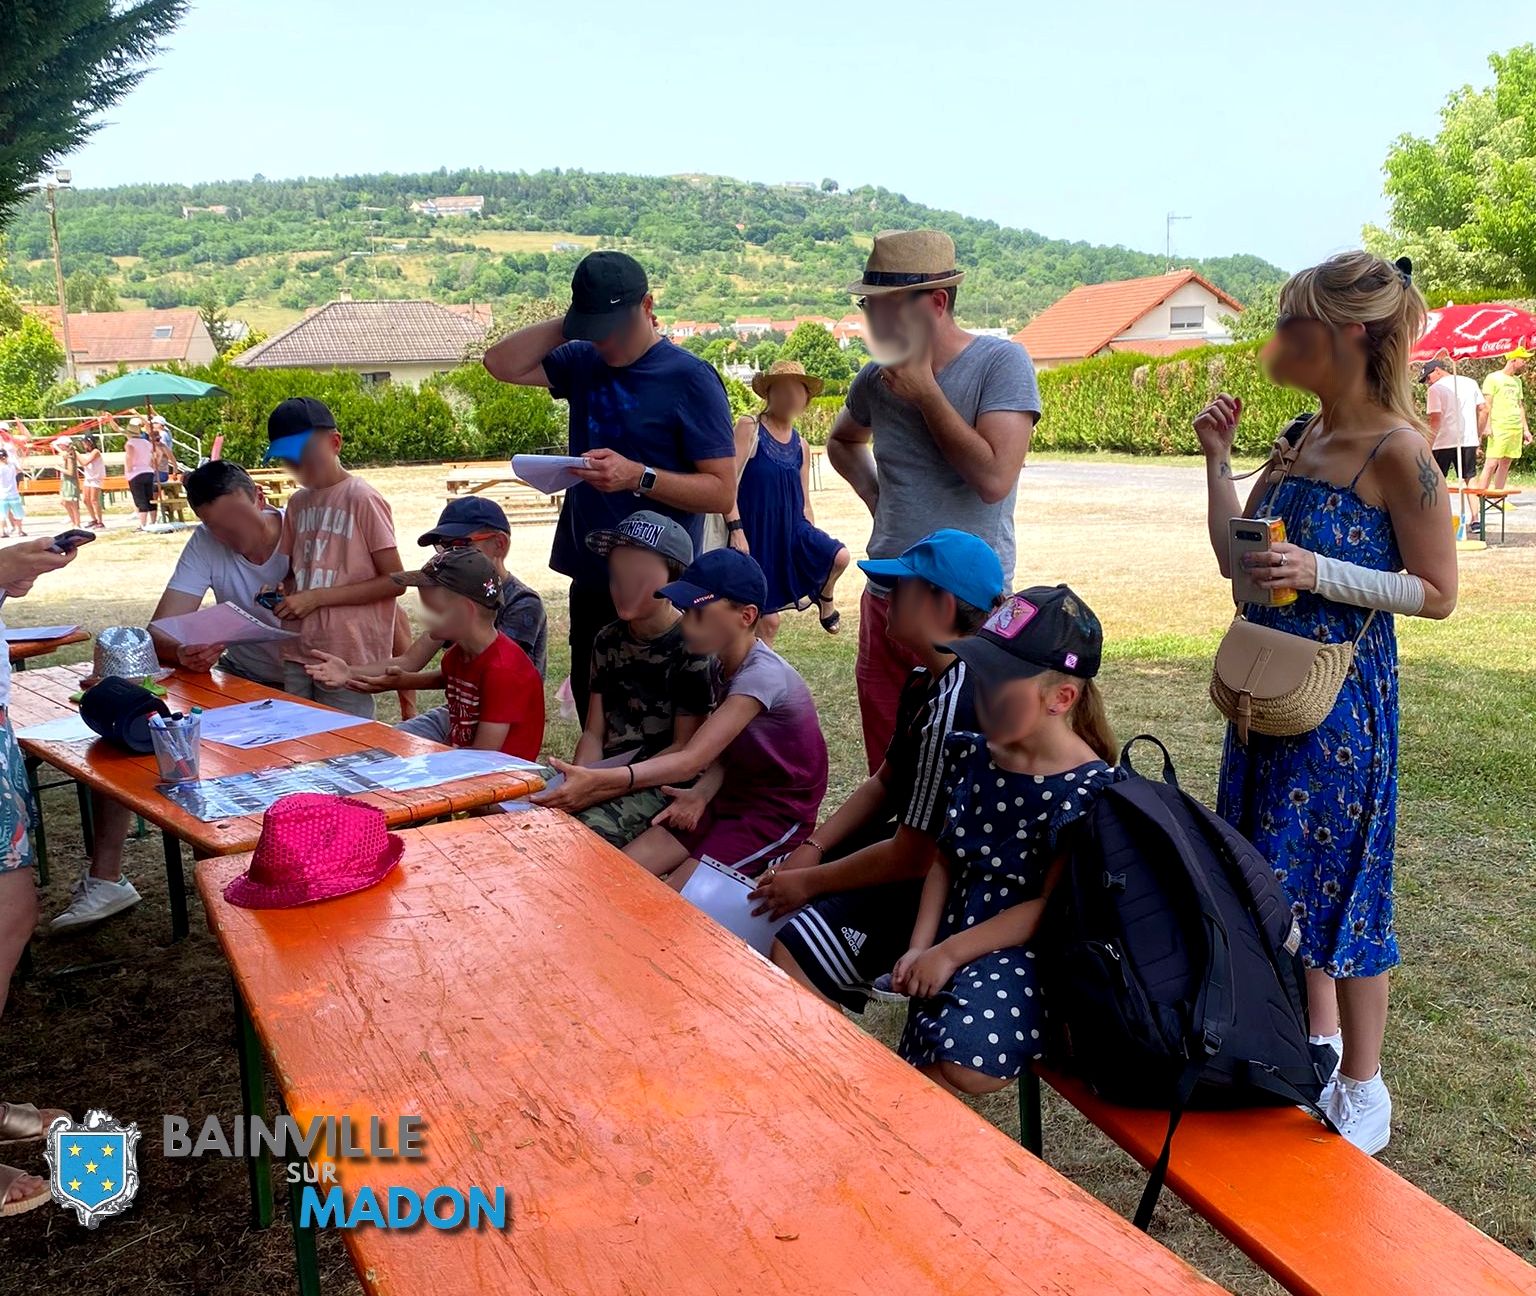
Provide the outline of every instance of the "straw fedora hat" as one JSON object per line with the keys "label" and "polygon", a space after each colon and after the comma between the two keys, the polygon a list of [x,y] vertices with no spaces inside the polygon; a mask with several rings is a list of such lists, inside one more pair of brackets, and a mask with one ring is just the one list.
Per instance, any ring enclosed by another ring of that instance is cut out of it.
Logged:
{"label": "straw fedora hat", "polygon": [[795,361],[777,361],[765,372],[758,373],[753,377],[751,385],[753,392],[766,401],[769,391],[774,384],[785,379],[795,379],[803,384],[811,399],[822,393],[824,384],[822,379],[808,374],[802,365]]}
{"label": "straw fedora hat", "polygon": [[877,234],[862,279],[849,284],[846,291],[856,296],[869,296],[920,289],[933,289],[956,285],[965,277],[957,268],[954,242],[947,234],[932,230],[913,231],[885,231]]}

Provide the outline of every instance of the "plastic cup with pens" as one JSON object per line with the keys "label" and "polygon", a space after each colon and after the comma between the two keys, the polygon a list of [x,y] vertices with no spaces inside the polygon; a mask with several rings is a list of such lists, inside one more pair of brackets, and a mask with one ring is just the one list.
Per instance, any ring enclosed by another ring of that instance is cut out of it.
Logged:
{"label": "plastic cup with pens", "polygon": [[194,708],[190,714],[174,713],[168,717],[152,715],[149,722],[154,753],[162,779],[168,782],[197,781],[200,777],[200,744],[201,708]]}

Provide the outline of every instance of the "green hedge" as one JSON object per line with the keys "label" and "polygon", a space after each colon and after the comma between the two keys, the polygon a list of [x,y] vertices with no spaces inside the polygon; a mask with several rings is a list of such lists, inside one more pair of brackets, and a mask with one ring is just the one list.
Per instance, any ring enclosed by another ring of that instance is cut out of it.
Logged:
{"label": "green hedge", "polygon": [[243,368],[220,361],[182,371],[220,386],[230,393],[230,399],[191,402],[177,406],[172,421],[201,438],[207,450],[217,435],[224,435],[224,456],[245,464],[258,464],[267,444],[266,420],[273,407],[289,396],[309,394],[330,406],[343,436],[343,461],[354,466],[385,466],[401,462],[509,458],[512,454],[566,442],[565,410],[541,390],[516,388],[494,381],[477,362],[430,379],[418,390],[403,384],[364,385],[360,376],[350,372]]}

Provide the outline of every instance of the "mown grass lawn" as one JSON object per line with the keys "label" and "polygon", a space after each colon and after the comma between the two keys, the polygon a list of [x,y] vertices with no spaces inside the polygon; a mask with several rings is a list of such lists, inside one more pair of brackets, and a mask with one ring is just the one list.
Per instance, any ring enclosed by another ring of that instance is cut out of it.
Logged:
{"label": "mown grass lawn", "polygon": [[[1460,609],[1447,623],[1401,622],[1403,720],[1397,877],[1403,966],[1395,974],[1386,1066],[1397,1118],[1386,1162],[1505,1244],[1536,1261],[1536,903],[1536,538],[1521,511],[1509,545],[1465,556]],[[1185,787],[1211,798],[1222,730],[1204,695],[1211,657],[1230,609],[1205,548],[1200,481],[1187,465],[1042,457],[1027,471],[1019,503],[1019,584],[1070,581],[1104,619],[1109,641],[1103,683],[1120,733],[1155,732],[1172,748]],[[0,1030],[0,1097],[82,1108],[100,1104],[155,1131],[161,1114],[238,1111],[226,969],[195,911],[191,939],[169,948],[158,838],[130,844],[130,872],[147,901],[129,914],[79,937],[35,943],[40,972],[105,959],[105,969],[19,985]],[[219,1160],[172,1162],[148,1152],[139,1204],[109,1241],[135,1244],[102,1264],[105,1240],[44,1211],[1,1224],[0,1296],[174,1290],[227,1294],[291,1289],[288,1230],[247,1231],[244,1173]],[[173,538],[110,534],[53,583],[5,609],[11,625],[80,620],[92,628],[144,620],[180,545]],[[864,768],[852,672],[857,626],[854,580],[848,580],[843,635],[828,638],[810,615],[786,617],[779,645],[817,696],[832,758],[832,806],[858,783]],[[1047,1097],[1046,1151],[1051,1164],[1123,1213],[1132,1209],[1142,1174],[1068,1107]],[[1279,1290],[1194,1216],[1165,1195],[1154,1234],[1220,1283],[1242,1294]],[[407,563],[424,558],[410,543],[433,519],[442,497],[441,469],[390,469],[367,473],[392,501]],[[548,595],[551,617],[550,716],[558,715],[553,691],[566,670],[562,581],[547,569],[548,529],[517,530],[512,565]],[[80,847],[71,794],[55,791],[46,798],[56,877],[44,896],[45,915],[63,906]],[[819,517],[857,550],[868,532],[867,516],[828,473],[830,488],[814,497]],[[334,1234],[321,1239],[327,1291],[353,1291],[350,1266]],[[1012,1088],[980,1107],[1010,1134],[1018,1125]],[[879,1006],[861,1024],[888,1043],[899,1034],[900,1013]],[[554,720],[547,750],[566,755],[574,744],[575,725]]]}

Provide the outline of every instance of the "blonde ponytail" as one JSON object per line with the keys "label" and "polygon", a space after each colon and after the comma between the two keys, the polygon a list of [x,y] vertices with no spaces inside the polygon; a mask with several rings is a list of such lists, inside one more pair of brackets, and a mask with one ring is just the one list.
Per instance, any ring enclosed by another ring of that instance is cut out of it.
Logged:
{"label": "blonde ponytail", "polygon": [[1093,679],[1085,679],[1065,673],[1052,671],[1041,675],[1040,680],[1043,690],[1047,692],[1063,683],[1071,683],[1080,690],[1069,717],[1074,733],[1103,760],[1110,765],[1116,764],[1119,756],[1119,748],[1113,728],[1108,718],[1102,692]]}
{"label": "blonde ponytail", "polygon": [[1367,381],[1373,401],[1407,425],[1426,431],[1413,401],[1410,356],[1415,343],[1422,334],[1427,311],[1423,297],[1411,281],[1411,263],[1404,260],[1396,265],[1365,251],[1344,252],[1292,276],[1281,289],[1279,312],[1320,320],[1337,328],[1353,324],[1363,325],[1367,351]]}

